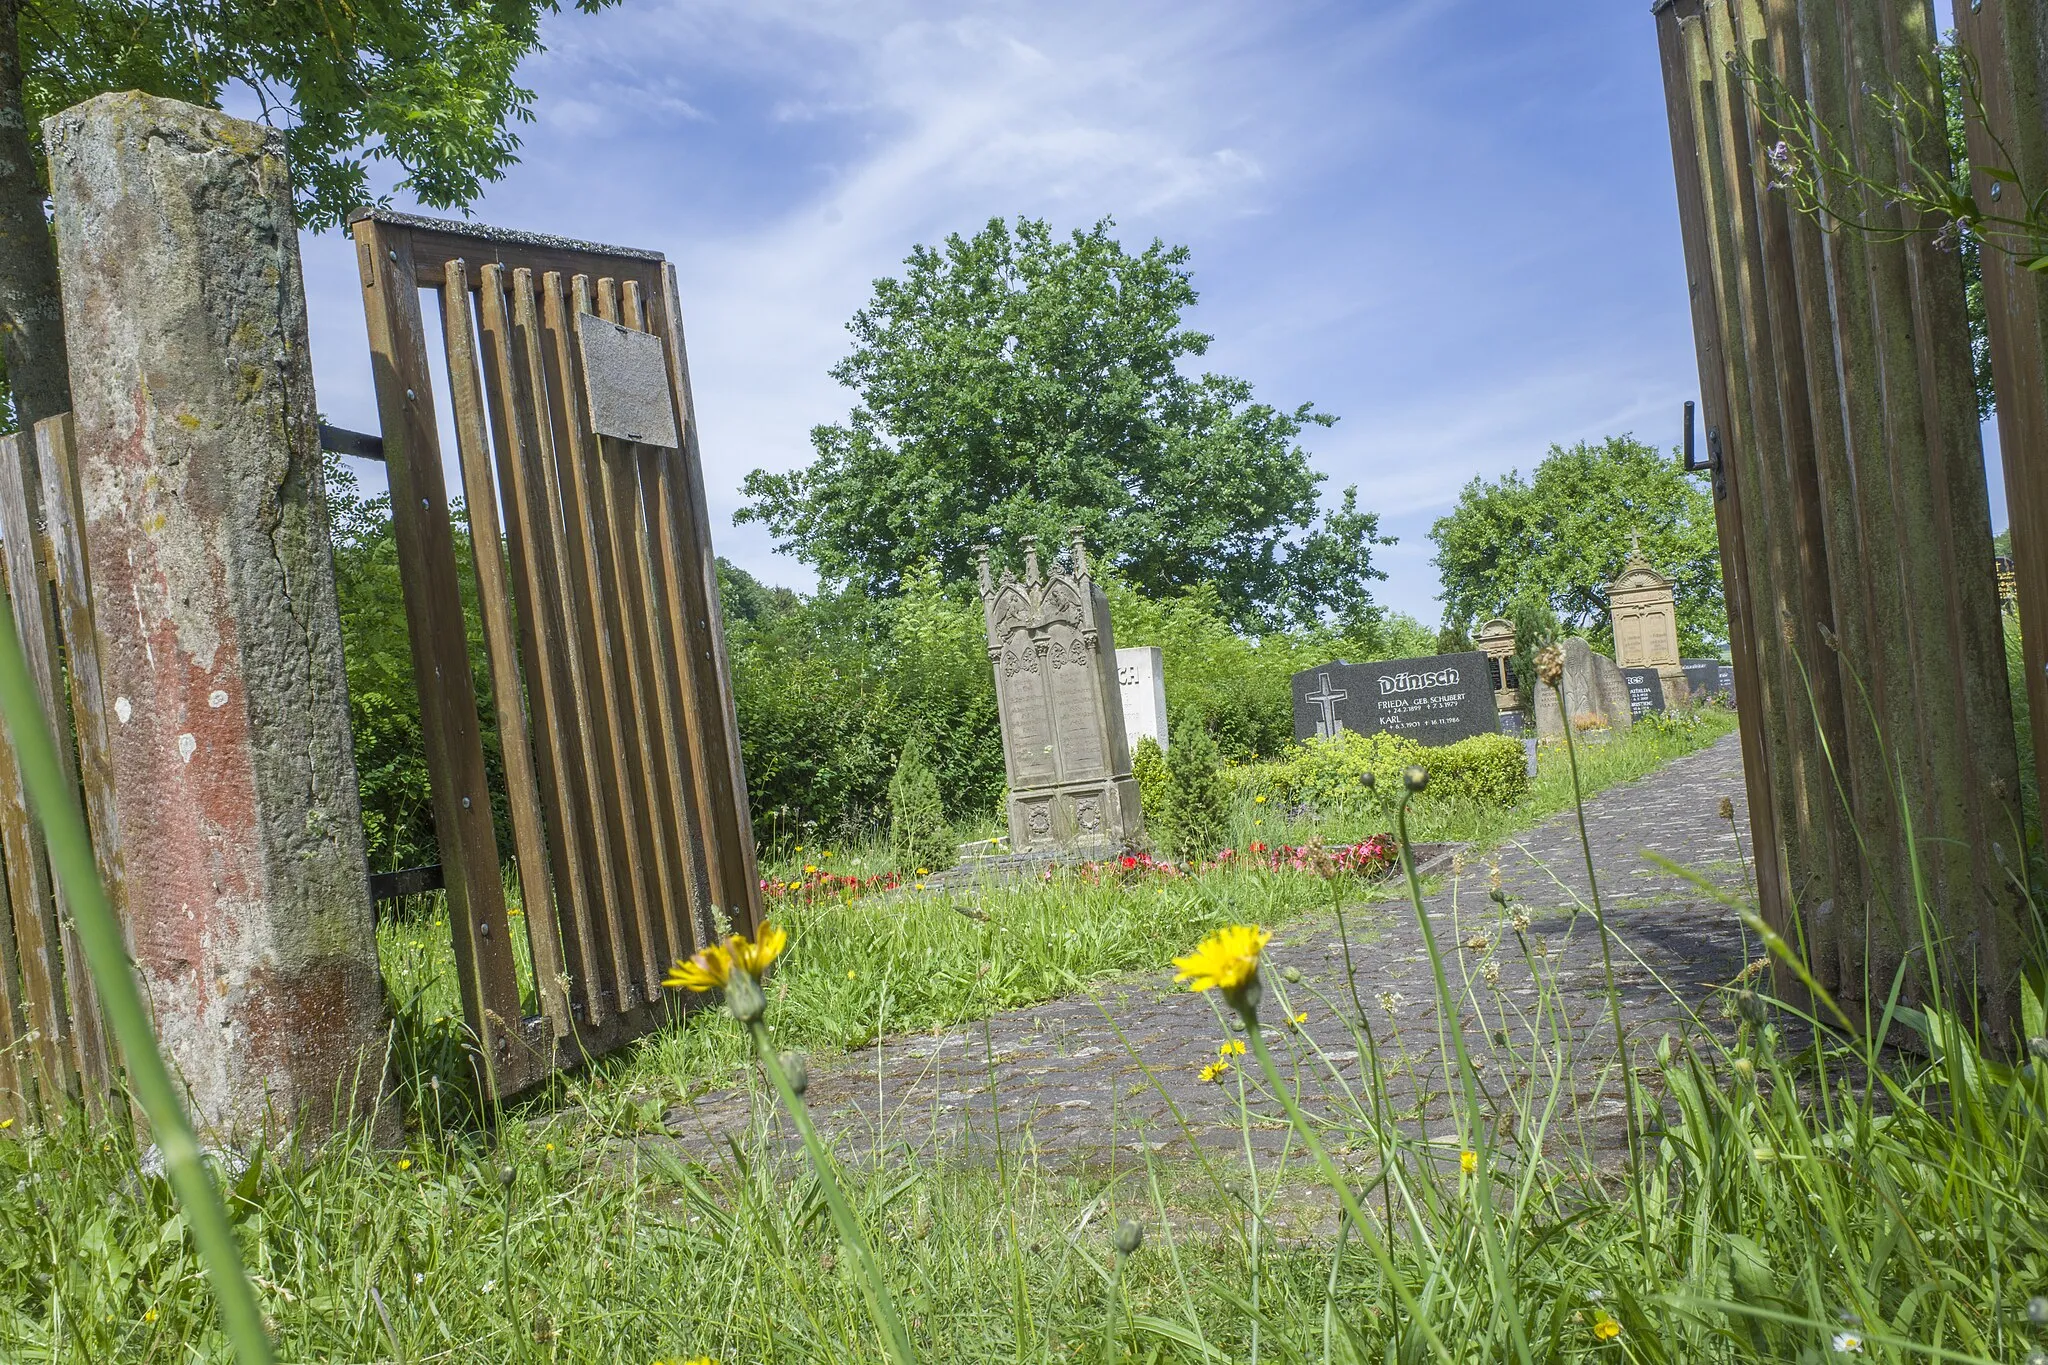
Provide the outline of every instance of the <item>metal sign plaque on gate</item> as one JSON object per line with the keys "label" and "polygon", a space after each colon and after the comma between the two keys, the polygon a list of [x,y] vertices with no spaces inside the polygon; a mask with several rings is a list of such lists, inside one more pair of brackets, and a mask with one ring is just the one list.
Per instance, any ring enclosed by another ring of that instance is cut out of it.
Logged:
{"label": "metal sign plaque on gate", "polygon": [[679,446],[664,346],[661,336],[630,329],[588,313],[578,319],[587,402],[593,432],[629,442],[675,449]]}

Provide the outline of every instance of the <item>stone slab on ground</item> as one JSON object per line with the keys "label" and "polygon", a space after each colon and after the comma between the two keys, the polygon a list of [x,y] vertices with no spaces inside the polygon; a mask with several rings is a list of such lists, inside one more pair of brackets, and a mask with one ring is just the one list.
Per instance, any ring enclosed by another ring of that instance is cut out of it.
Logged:
{"label": "stone slab on ground", "polygon": [[[856,1163],[908,1148],[924,1155],[989,1152],[996,1137],[1058,1163],[1090,1164],[1136,1152],[1243,1148],[1236,1072],[1218,1086],[1198,1076],[1230,1037],[1217,999],[1173,988],[1170,969],[1125,976],[1078,994],[934,1034],[898,1037],[815,1066],[808,1098],[823,1131]],[[1425,902],[1490,1089],[1527,1079],[1533,1056],[1559,1066],[1571,1098],[1558,1122],[1611,1156],[1625,1145],[1600,947],[1575,816],[1566,811],[1442,880]],[[1703,891],[1644,860],[1645,849],[1661,853],[1723,888],[1749,895],[1748,832],[1738,737],[1733,735],[1587,802],[1587,834],[1616,942],[1616,977],[1639,1068],[1661,1033],[1722,1026],[1724,991],[1750,961],[1739,921]],[[1413,911],[1405,898],[1346,910],[1356,985],[1396,1123],[1414,1135],[1449,1137],[1445,1051],[1432,972]],[[1308,1021],[1297,1034],[1270,1029],[1278,1059],[1299,1077],[1307,1111],[1334,1115],[1362,1102],[1359,1049],[1336,1013],[1351,1006],[1335,916],[1324,912],[1283,926],[1269,951],[1267,1019],[1280,1018],[1272,986],[1287,990]],[[748,1091],[723,1088],[670,1110],[667,1125],[688,1154],[716,1160],[754,1119]],[[1252,1096],[1254,1148],[1275,1154],[1288,1139],[1276,1106]],[[1488,899],[1489,868],[1498,860],[1507,909]],[[1717,812],[1723,797],[1732,801],[1741,838]],[[1304,975],[1301,985],[1285,987],[1279,974],[1291,965]],[[1556,1032],[1566,1047],[1537,1047]]]}

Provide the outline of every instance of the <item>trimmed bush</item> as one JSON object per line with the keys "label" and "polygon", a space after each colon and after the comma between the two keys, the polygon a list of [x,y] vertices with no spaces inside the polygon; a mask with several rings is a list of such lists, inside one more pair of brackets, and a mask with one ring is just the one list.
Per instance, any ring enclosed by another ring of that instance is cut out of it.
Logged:
{"label": "trimmed bush", "polygon": [[1420,761],[1430,774],[1429,794],[1462,797],[1484,805],[1504,808],[1515,805],[1527,794],[1530,785],[1524,748],[1520,741],[1507,735],[1481,734],[1438,749],[1428,750]]}
{"label": "trimmed bush", "polygon": [[1140,739],[1132,752],[1132,770],[1139,789],[1142,810],[1148,827],[1163,821],[1168,789],[1171,783],[1164,753],[1155,738],[1146,735]]}
{"label": "trimmed bush", "polygon": [[939,871],[953,866],[957,859],[957,845],[945,820],[938,780],[927,760],[924,741],[914,735],[904,746],[889,786],[891,856],[899,868],[907,872]]}
{"label": "trimmed bush", "polygon": [[[1247,801],[1261,795],[1285,807],[1307,806],[1326,813],[1391,811],[1402,770],[1411,764],[1423,766],[1432,775],[1426,798],[1460,797],[1504,808],[1519,802],[1528,790],[1525,755],[1520,742],[1506,735],[1484,734],[1438,748],[1426,748],[1412,740],[1384,733],[1368,736],[1345,730],[1329,738],[1312,738],[1294,746],[1277,762],[1241,766],[1229,771],[1225,779],[1234,797]],[[1369,771],[1376,783],[1368,789],[1359,780]]]}
{"label": "trimmed bush", "polygon": [[1161,805],[1161,817],[1155,843],[1181,862],[1211,858],[1229,839],[1230,791],[1220,774],[1221,759],[1215,742],[1201,724],[1184,721],[1174,727],[1175,742],[1165,756],[1166,782]]}

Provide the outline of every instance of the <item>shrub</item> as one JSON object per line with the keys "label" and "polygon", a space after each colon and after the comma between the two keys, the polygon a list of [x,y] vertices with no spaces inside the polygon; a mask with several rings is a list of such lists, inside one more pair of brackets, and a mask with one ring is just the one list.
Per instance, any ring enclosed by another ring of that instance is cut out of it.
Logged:
{"label": "shrub", "polygon": [[1168,780],[1163,794],[1160,829],[1154,841],[1183,862],[1212,857],[1228,840],[1230,793],[1220,775],[1220,754],[1205,727],[1184,717],[1174,728],[1175,741],[1164,757]]}
{"label": "shrub", "polygon": [[938,781],[926,758],[923,738],[914,735],[904,746],[889,787],[891,854],[898,867],[907,871],[926,869],[935,871],[950,867],[957,861],[957,847],[945,820]]}
{"label": "shrub", "polygon": [[1149,827],[1164,819],[1167,790],[1171,783],[1164,752],[1154,738],[1146,736],[1139,740],[1132,754],[1132,769],[1139,791],[1142,810]]}
{"label": "shrub", "polygon": [[[1383,733],[1369,736],[1346,730],[1332,737],[1310,739],[1292,747],[1280,761],[1236,768],[1227,777],[1234,796],[1247,800],[1260,795],[1286,806],[1308,806],[1325,813],[1390,811],[1402,769],[1414,763],[1431,772],[1430,795],[1460,797],[1503,808],[1516,804],[1528,791],[1525,754],[1519,741],[1505,735],[1483,734],[1432,750],[1406,738]],[[1360,779],[1369,772],[1375,777],[1375,786],[1366,788]]]}
{"label": "shrub", "polygon": [[1501,809],[1515,805],[1527,794],[1530,785],[1524,748],[1520,741],[1504,734],[1482,734],[1427,752],[1420,762],[1430,773],[1429,793],[1460,797]]}

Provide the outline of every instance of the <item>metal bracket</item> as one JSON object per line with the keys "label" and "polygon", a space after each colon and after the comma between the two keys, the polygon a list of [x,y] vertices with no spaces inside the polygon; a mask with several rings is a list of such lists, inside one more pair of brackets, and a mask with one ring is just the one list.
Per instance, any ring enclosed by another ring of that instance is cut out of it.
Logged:
{"label": "metal bracket", "polygon": [[1714,497],[1718,502],[1726,497],[1726,482],[1719,428],[1709,426],[1707,432],[1708,455],[1705,460],[1698,459],[1695,441],[1695,403],[1687,399],[1683,405],[1683,469],[1689,473],[1710,473]]}

